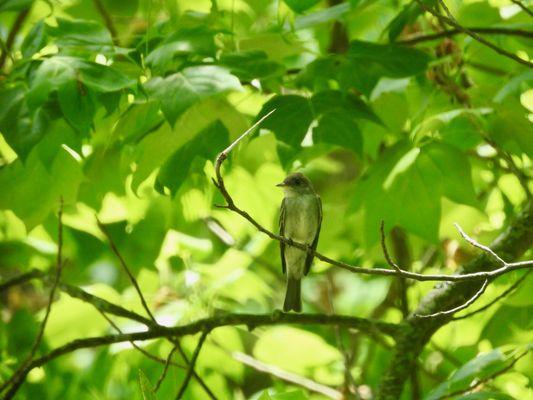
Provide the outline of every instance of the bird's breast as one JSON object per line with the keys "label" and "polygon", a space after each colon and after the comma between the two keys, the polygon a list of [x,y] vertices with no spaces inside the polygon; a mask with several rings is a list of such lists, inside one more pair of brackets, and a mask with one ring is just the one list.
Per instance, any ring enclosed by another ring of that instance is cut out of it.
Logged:
{"label": "bird's breast", "polygon": [[314,195],[304,195],[302,196],[292,197],[286,198],[285,229],[285,235],[290,238],[296,241],[310,244],[314,239],[318,226],[318,206],[316,198]]}

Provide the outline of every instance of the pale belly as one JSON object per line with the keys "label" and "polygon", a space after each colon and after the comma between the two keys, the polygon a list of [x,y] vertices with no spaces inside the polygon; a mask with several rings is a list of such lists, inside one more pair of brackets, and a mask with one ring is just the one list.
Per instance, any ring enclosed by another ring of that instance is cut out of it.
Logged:
{"label": "pale belly", "polygon": [[[315,196],[305,196],[301,197],[286,198],[285,203],[286,210],[285,217],[285,236],[297,242],[311,245],[315,237],[318,227],[318,204]],[[285,258],[288,274],[296,278],[301,278],[304,273],[305,261],[307,253],[304,251],[293,247],[287,246],[285,249]]]}

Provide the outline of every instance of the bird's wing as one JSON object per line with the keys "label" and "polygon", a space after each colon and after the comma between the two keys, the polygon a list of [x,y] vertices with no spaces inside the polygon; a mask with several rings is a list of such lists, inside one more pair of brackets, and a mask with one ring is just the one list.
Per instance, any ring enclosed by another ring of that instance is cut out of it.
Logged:
{"label": "bird's wing", "polygon": [[[320,232],[322,220],[322,205],[321,201],[320,196],[316,195],[317,207],[318,217],[318,221],[317,230],[311,246],[312,250],[316,250]],[[313,259],[313,254],[308,253],[305,260],[304,271],[305,276],[309,273]]]}
{"label": "bird's wing", "polygon": [[[279,222],[279,234],[282,236],[286,235],[285,234],[285,224],[286,210],[285,199],[283,199],[281,204],[281,208]],[[286,272],[285,251],[285,246],[286,246],[284,242],[280,242],[280,250],[281,258],[282,270],[285,275]]]}

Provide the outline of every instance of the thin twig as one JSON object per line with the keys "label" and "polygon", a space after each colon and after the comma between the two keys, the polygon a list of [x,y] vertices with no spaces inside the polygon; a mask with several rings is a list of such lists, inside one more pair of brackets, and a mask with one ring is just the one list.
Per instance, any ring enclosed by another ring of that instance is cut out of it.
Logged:
{"label": "thin twig", "polygon": [[341,400],[344,398],[342,393],[328,386],[326,386],[302,376],[286,371],[278,367],[266,364],[246,354],[239,352],[232,353],[232,357],[236,360],[258,371],[263,372],[285,381],[302,387],[310,391],[321,394],[331,399],[337,400]]}
{"label": "thin twig", "polygon": [[453,314],[466,308],[475,302],[483,293],[486,289],[489,281],[485,280],[483,284],[479,290],[467,301],[463,304],[452,309],[444,311],[440,311],[436,313],[425,315],[419,314],[415,314],[416,317],[423,318],[433,318],[447,316]]}
{"label": "thin twig", "polygon": [[476,241],[467,235],[459,225],[458,223],[454,223],[454,225],[464,239],[470,244],[474,247],[476,247],[489,254],[496,260],[501,264],[504,266],[509,265],[491,249],[487,246],[481,244]]}
{"label": "thin twig", "polygon": [[381,245],[383,253],[388,264],[392,267],[398,272],[401,273],[401,269],[400,268],[391,258],[388,251],[385,240],[384,223],[383,219],[380,225],[381,241]]}
{"label": "thin twig", "polygon": [[31,280],[42,276],[42,271],[35,269],[33,269],[30,271],[22,274],[0,283],[0,294],[13,286],[23,284]]}
{"label": "thin twig", "polygon": [[529,270],[519,279],[511,286],[499,295],[489,303],[479,308],[464,315],[457,317],[452,318],[454,321],[468,318],[483,311],[484,311],[515,290],[527,277],[533,270]]}
{"label": "thin twig", "polygon": [[2,69],[15,41],[16,37],[23,25],[29,13],[30,9],[29,7],[22,10],[17,16],[10,31],[6,40],[4,48],[0,56],[0,69]]}
{"label": "thin twig", "polygon": [[[166,360],[156,356],[150,353],[136,344],[134,341],[130,341],[130,344],[137,350],[148,358],[161,364],[165,365],[165,368],[168,368],[168,364],[172,365],[179,368],[185,369],[186,366],[170,361],[167,358]],[[123,332],[118,326],[106,313],[101,310],[97,308],[100,313],[106,320],[118,333],[122,334]]]}
{"label": "thin twig", "polygon": [[[197,381],[211,400],[217,400],[217,397],[207,385],[204,380],[200,377],[194,369],[193,370],[193,376]],[[173,342],[175,345],[181,356],[187,365],[190,365],[190,361],[178,340],[179,339],[175,339]]]}
{"label": "thin twig", "polygon": [[109,14],[101,0],[93,0],[96,9],[102,18],[106,27],[110,33],[114,46],[119,46],[118,37],[117,31],[114,25],[111,15]]}
{"label": "thin twig", "polygon": [[[450,29],[426,35],[418,35],[399,40],[398,43],[406,45],[413,45],[424,42],[439,39],[446,37],[452,37],[459,34],[468,34],[461,29]],[[489,34],[502,35],[515,36],[529,38],[533,38],[533,32],[527,30],[490,27],[468,27],[467,29],[473,32],[483,34]]]}
{"label": "thin twig", "polygon": [[[62,222],[63,204],[63,198],[61,197],[59,202],[58,219],[58,247],[56,261],[56,272],[49,295],[45,314],[40,326],[37,336],[28,355],[11,377],[2,384],[0,388],[0,393],[2,392],[10,385],[16,386],[19,381],[22,382],[25,376],[23,373],[24,369],[31,363],[41,343],[51,310],[57,288],[60,281],[63,265],[64,267],[64,262],[62,258],[63,238],[63,226]],[[5,399],[11,398],[6,395]]]}
{"label": "thin twig", "polygon": [[200,352],[205,341],[210,331],[206,330],[202,332],[202,333],[195,350],[191,359],[189,363],[189,367],[187,373],[178,393],[176,397],[177,400],[180,400],[183,396],[185,392],[189,382],[193,374],[194,368]]}
{"label": "thin twig", "polygon": [[274,112],[274,109],[258,121],[235,141],[223,151],[218,156],[215,162],[215,172],[216,178],[213,178],[213,182],[224,198],[227,204],[220,207],[230,210],[238,214],[249,222],[259,231],[265,234],[272,239],[289,245],[298,248],[311,254],[316,258],[328,264],[339,267],[352,272],[371,275],[391,276],[402,277],[422,281],[464,281],[486,279],[490,279],[515,270],[530,268],[533,266],[533,260],[511,263],[506,263],[503,267],[492,270],[456,275],[437,274],[429,275],[411,272],[403,269],[364,268],[351,265],[347,263],[335,260],[323,255],[307,245],[276,234],[265,228],[260,224],[247,212],[237,207],[233,199],[227,190],[222,176],[221,169],[222,164],[227,158],[232,149],[243,139],[249,134],[266,118]]}
{"label": "thin twig", "polygon": [[164,368],[155,386],[154,391],[157,392],[161,384],[165,378],[170,364],[172,364],[172,357],[174,353],[177,349],[177,345],[174,345],[167,357],[166,364],[165,362]]}
{"label": "thin twig", "polygon": [[[111,248],[114,253],[119,260],[122,267],[128,276],[131,283],[135,288],[142,303],[143,307],[155,326],[160,326],[152,313],[147,303],[135,277],[133,275],[129,267],[120,253],[112,238],[106,228],[97,218],[98,225],[108,240]],[[209,396],[211,399],[215,398],[212,392],[200,376],[193,370],[193,376],[199,383]],[[177,346],[181,353],[184,354],[178,340],[168,336],[168,340],[176,346]],[[183,360],[187,361],[185,356]]]}
{"label": "thin twig", "polygon": [[533,17],[533,11],[531,10],[525,5],[520,1],[518,0],[510,0],[516,5],[517,5],[525,12],[530,16]]}
{"label": "thin twig", "polygon": [[131,272],[129,268],[124,259],[118,250],[112,238],[104,225],[100,221],[98,218],[96,218],[98,226],[102,232],[106,237],[113,252],[119,261],[122,268],[129,278],[130,282],[134,287],[146,312],[153,321],[156,322],[156,320],[149,308],[142,292],[135,278]]}
{"label": "thin twig", "polygon": [[478,381],[475,381],[475,383],[467,388],[458,390],[447,394],[439,398],[439,400],[450,398],[463,394],[467,392],[472,391],[489,381],[507,372],[512,369],[517,362],[526,355],[528,354],[529,350],[526,350],[515,358],[511,363],[502,369],[493,373],[490,375]]}
{"label": "thin twig", "polygon": [[533,68],[533,63],[529,61],[525,60],[485,39],[466,27],[464,27],[458,23],[450,12],[445,4],[442,0],[438,0],[439,3],[448,15],[447,17],[434,10],[433,8],[427,6],[420,0],[415,0],[423,10],[427,11],[437,18],[440,22],[445,23],[461,31],[470,36],[475,40],[496,52],[517,62],[530,68]]}

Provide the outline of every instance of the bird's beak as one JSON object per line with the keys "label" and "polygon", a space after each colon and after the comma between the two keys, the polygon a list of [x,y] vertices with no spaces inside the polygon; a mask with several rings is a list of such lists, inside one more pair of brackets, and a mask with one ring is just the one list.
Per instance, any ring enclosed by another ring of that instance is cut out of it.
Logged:
{"label": "bird's beak", "polygon": [[288,186],[283,182],[280,183],[275,185],[278,187],[283,187]]}

